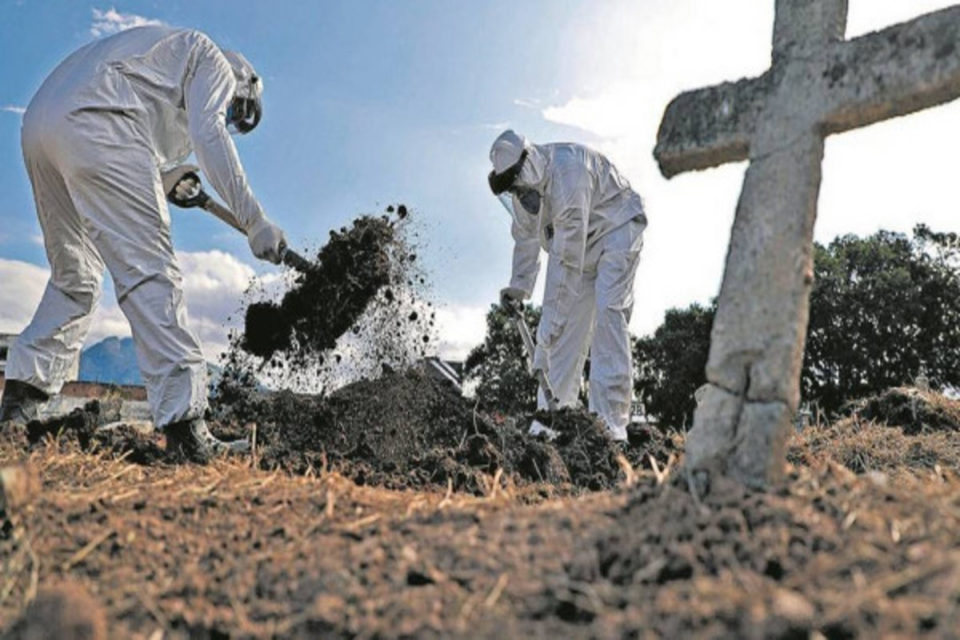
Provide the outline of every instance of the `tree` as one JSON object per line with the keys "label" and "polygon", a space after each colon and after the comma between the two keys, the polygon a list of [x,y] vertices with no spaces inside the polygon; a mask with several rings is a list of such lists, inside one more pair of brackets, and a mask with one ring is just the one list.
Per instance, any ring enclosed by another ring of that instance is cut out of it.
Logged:
{"label": "tree", "polygon": [[647,414],[658,418],[661,423],[678,427],[690,423],[695,406],[694,391],[706,382],[705,369],[709,347],[711,329],[716,306],[715,302],[708,307],[694,304],[684,309],[671,309],[666,314],[664,322],[652,336],[634,340],[635,383],[634,389]]}
{"label": "tree", "polygon": [[[480,410],[496,412],[512,415],[532,412],[536,407],[537,381],[527,372],[527,358],[519,332],[514,324],[514,316],[498,304],[493,304],[487,315],[487,334],[483,343],[472,350],[465,361],[465,373],[467,377],[478,381],[476,396]],[[524,310],[525,320],[533,333],[540,319],[540,309],[526,304]]]}
{"label": "tree", "polygon": [[[834,412],[849,400],[876,393],[890,387],[912,383],[922,371],[933,389],[960,385],[960,243],[955,233],[935,233],[922,224],[914,229],[913,238],[883,230],[869,237],[840,236],[827,246],[815,245],[815,281],[810,300],[810,316],[801,383],[802,399],[818,404],[825,411]],[[703,382],[714,309],[693,305],[685,309],[671,310],[653,336],[635,342],[635,389],[649,414],[674,427],[688,422],[694,407],[693,393]]]}
{"label": "tree", "polygon": [[863,397],[894,386],[912,383],[921,372],[926,374],[933,389],[960,384],[960,278],[956,267],[960,258],[956,234],[935,233],[922,224],[915,228],[912,240],[903,234],[882,231],[863,239],[850,235],[839,237],[826,246],[815,245],[815,284],[811,297],[811,308],[802,379],[803,398],[817,402],[823,410],[834,411],[850,399]]}

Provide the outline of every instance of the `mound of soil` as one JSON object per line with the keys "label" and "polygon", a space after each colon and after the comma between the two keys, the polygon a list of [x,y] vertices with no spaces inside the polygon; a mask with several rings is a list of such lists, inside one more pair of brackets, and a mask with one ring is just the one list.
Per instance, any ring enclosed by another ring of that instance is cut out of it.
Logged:
{"label": "mound of soil", "polygon": [[817,461],[831,460],[858,474],[881,472],[893,475],[926,473],[942,468],[960,474],[960,440],[953,431],[929,430],[917,433],[909,433],[880,423],[849,417],[831,424],[808,427],[794,437],[790,443],[788,451],[788,460],[794,464],[809,465]]}
{"label": "mound of soil", "polygon": [[[582,545],[567,567],[566,578],[547,588],[537,616],[556,618],[604,637],[664,637],[835,638],[909,636],[955,630],[953,612],[926,607],[913,609],[908,605],[940,598],[948,580],[957,577],[957,564],[945,558],[929,558],[928,535],[943,535],[955,545],[955,533],[932,512],[921,516],[922,497],[909,506],[880,479],[863,481],[836,465],[793,474],[785,485],[772,492],[756,492],[721,478],[703,500],[694,497],[678,477],[662,486],[641,485],[614,517],[615,521],[594,535],[593,542]],[[900,518],[913,519],[910,533],[900,530]],[[847,591],[840,585],[851,582],[856,586]]]}
{"label": "mound of soil", "polygon": [[941,394],[913,388],[899,387],[889,389],[879,395],[856,402],[848,408],[848,412],[857,414],[864,419],[902,428],[905,434],[914,434],[927,431],[948,431],[952,432],[960,430],[960,402],[946,397]]}
{"label": "mound of soil", "polygon": [[[601,425],[592,417],[572,409],[540,417],[560,434],[553,444],[525,435],[526,421],[497,424],[479,412],[451,386],[412,369],[401,372],[387,372],[379,379],[361,381],[344,387],[327,397],[297,395],[289,392],[236,394],[224,417],[237,424],[256,423],[261,466],[283,468],[296,473],[332,467],[357,482],[391,488],[448,488],[480,495],[491,491],[490,476],[502,468],[504,482],[511,480],[519,484],[543,482],[565,488],[597,490],[613,487],[625,477],[624,463],[618,461],[622,450],[604,436]],[[626,447],[627,458],[636,465],[649,466],[650,455],[662,466],[677,449],[673,441],[637,431],[636,447]]]}

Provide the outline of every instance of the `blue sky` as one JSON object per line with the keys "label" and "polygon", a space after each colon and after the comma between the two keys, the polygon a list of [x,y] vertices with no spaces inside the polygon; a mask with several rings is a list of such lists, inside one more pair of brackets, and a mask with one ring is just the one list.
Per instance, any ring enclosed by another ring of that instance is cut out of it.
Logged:
{"label": "blue sky", "polygon": [[[666,309],[716,295],[744,164],[664,181],[650,156],[663,107],[678,91],[762,72],[768,64],[774,3],[751,0],[566,0],[445,0],[284,2],[188,1],[92,3],[69,0],[0,0],[0,59],[5,61],[0,93],[0,280],[0,331],[16,331],[29,317],[46,265],[19,147],[19,113],[48,72],[65,56],[98,35],[144,19],[197,28],[209,34],[221,47],[243,51],[265,79],[265,118],[256,132],[238,140],[241,156],[258,197],[295,246],[317,246],[335,226],[398,201],[412,207],[422,226],[425,264],[443,310],[441,333],[448,351],[459,354],[482,335],[482,313],[508,279],[511,247],[507,217],[486,187],[489,144],[506,125],[539,142],[571,140],[598,146],[621,168],[647,202],[650,224],[636,289],[637,309],[632,327],[637,334],[655,330]],[[950,167],[960,130],[960,113],[952,106],[829,140],[817,238],[825,241],[841,232],[870,233],[880,226],[905,230],[921,219],[940,229],[956,223],[956,166]],[[191,314],[209,345],[222,343],[221,325],[236,307],[246,277],[276,270],[253,260],[243,238],[199,212],[174,211],[174,241],[194,277],[186,286]],[[948,1],[851,0],[850,36],[952,4]],[[123,320],[108,294],[94,337],[125,332]]]}

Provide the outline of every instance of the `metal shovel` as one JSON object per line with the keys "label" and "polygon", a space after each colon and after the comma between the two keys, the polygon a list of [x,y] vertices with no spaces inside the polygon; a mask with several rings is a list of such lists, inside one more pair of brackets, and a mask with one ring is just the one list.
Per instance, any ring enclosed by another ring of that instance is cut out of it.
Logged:
{"label": "metal shovel", "polygon": [[[199,207],[209,212],[241,233],[246,234],[233,212],[217,202],[203,190],[200,177],[195,168],[188,165],[184,165],[168,172],[163,175],[163,185],[168,201],[181,208],[188,208]],[[285,245],[280,246],[280,255],[282,263],[303,273],[313,270],[315,265]],[[186,187],[188,195],[184,197],[177,197],[178,187]]]}
{"label": "metal shovel", "polygon": [[520,334],[527,357],[527,366],[528,372],[536,377],[543,392],[550,412],[559,409],[559,403],[545,372],[541,368],[534,369],[534,355],[536,344],[523,314],[522,304],[505,304],[513,318],[516,327]]}

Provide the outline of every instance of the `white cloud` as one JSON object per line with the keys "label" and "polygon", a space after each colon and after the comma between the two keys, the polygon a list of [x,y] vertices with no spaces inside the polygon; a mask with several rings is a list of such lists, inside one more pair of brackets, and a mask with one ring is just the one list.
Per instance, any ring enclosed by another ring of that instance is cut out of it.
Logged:
{"label": "white cloud", "polygon": [[526,98],[518,98],[513,101],[514,105],[525,108],[537,110],[541,109],[540,101]]}
{"label": "white cloud", "polygon": [[439,354],[442,358],[452,360],[464,360],[472,348],[476,346],[482,342],[486,333],[486,314],[490,308],[483,306],[452,305],[438,307],[436,321],[439,340],[438,348]]}
{"label": "white cloud", "polygon": [[19,333],[29,321],[40,300],[47,281],[49,272],[45,269],[25,262],[0,258],[0,308],[0,333]]}
{"label": "white cloud", "polygon": [[[184,293],[187,304],[190,326],[201,340],[207,358],[214,361],[226,347],[230,328],[240,326],[245,292],[253,281],[261,290],[275,290],[284,276],[272,274],[255,279],[254,270],[231,255],[218,251],[205,252],[182,252],[178,257],[184,277]],[[38,305],[49,276],[49,270],[25,262],[0,259],[0,312],[0,332],[19,333],[30,321]],[[105,294],[95,315],[86,344],[92,344],[110,336],[130,336],[130,327],[112,295]]]}
{"label": "white cloud", "polygon": [[[255,275],[254,270],[230,254],[215,250],[206,252],[179,252],[178,257],[184,278],[184,294],[187,303],[190,325],[202,341],[206,357],[212,360],[217,358],[228,345],[228,329],[241,325],[244,295]],[[265,278],[267,283],[275,280],[277,276]]]}
{"label": "white cloud", "polygon": [[21,115],[25,113],[26,108],[21,106],[8,104],[0,106],[0,111]]}
{"label": "white cloud", "polygon": [[127,14],[121,13],[112,8],[106,11],[92,8],[93,22],[90,28],[91,36],[98,37],[114,34],[134,27],[165,24],[161,21],[134,14]]}

